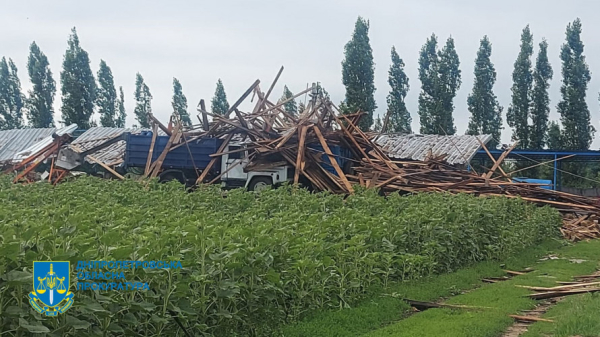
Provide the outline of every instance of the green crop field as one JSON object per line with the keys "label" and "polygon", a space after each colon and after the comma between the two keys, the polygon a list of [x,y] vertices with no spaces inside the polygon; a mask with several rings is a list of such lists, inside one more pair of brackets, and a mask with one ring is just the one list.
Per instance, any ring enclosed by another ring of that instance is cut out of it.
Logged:
{"label": "green crop field", "polygon": [[[283,325],[294,322],[314,312],[352,307],[372,289],[435,274],[451,272],[479,261],[506,258],[549,237],[559,237],[560,216],[555,209],[537,207],[515,199],[481,198],[465,195],[428,194],[381,197],[374,191],[361,191],[347,197],[322,193],[316,194],[286,186],[258,194],[236,190],[225,193],[214,187],[203,187],[189,194],[177,183],[144,185],[133,181],[115,182],[86,177],[52,187],[47,184],[12,185],[7,178],[0,178],[0,327],[2,337],[44,333],[50,336],[185,336],[184,328],[191,336],[270,336]],[[67,312],[55,318],[41,317],[29,305],[27,295],[32,289],[32,262],[49,260],[71,261],[71,291],[75,293],[75,303]],[[153,260],[181,261],[183,269],[137,269],[124,271],[127,282],[148,282],[150,291],[75,290],[77,261]]]}

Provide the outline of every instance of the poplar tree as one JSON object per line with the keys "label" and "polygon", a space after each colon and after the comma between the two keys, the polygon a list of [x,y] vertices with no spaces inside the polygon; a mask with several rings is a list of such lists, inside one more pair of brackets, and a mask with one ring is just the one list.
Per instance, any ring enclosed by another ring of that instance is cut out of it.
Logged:
{"label": "poplar tree", "polygon": [[454,46],[454,40],[450,37],[441,51],[437,51],[437,37],[433,34],[427,40],[420,53],[419,64],[419,78],[421,82],[421,92],[419,96],[419,111],[421,126],[421,133],[427,134],[453,135],[456,131],[452,114],[454,109],[453,100],[461,84],[461,72],[459,68],[460,62]]}
{"label": "poplar tree", "polygon": [[572,23],[568,24],[566,32],[566,43],[561,47],[562,73],[563,77],[561,89],[561,96],[562,98],[557,107],[558,111],[561,116],[561,122],[563,127],[562,136],[563,148],[570,150],[584,150],[588,149],[592,141],[595,129],[590,123],[590,113],[585,99],[588,84],[591,79],[590,72],[583,53],[584,47],[580,37],[582,29],[581,22],[579,18]]}
{"label": "poplar tree", "polygon": [[534,85],[533,86],[531,116],[532,120],[532,124],[530,132],[529,147],[533,149],[543,149],[548,137],[548,120],[550,109],[550,100],[548,90],[550,85],[549,81],[553,78],[553,71],[548,59],[547,50],[548,44],[544,39],[539,45],[539,51],[536,60],[536,65],[533,74]]}
{"label": "poplar tree", "polygon": [[227,99],[223,83],[219,78],[216,87],[215,94],[211,102],[211,110],[213,114],[224,115],[226,114],[230,107]]}
{"label": "poplar tree", "polygon": [[[298,113],[298,109],[296,101],[293,99],[283,105],[285,112],[291,115],[292,116],[296,116]],[[285,84],[283,91],[283,94],[280,100],[282,102],[293,97],[294,96],[293,94]]]}
{"label": "poplar tree", "polygon": [[30,46],[30,51],[27,64],[29,78],[33,88],[28,93],[28,97],[26,101],[27,118],[30,126],[34,128],[48,128],[54,126],[54,111],[53,104],[56,91],[56,84],[49,66],[48,60],[46,56],[34,41]]}
{"label": "poplar tree", "polygon": [[375,120],[373,127],[373,131],[378,132],[382,132],[382,121],[379,115],[378,115]]}
{"label": "poplar tree", "polygon": [[404,100],[410,87],[409,84],[409,79],[404,71],[405,64],[396,51],[395,47],[392,47],[391,52],[391,58],[392,62],[388,74],[388,82],[391,88],[387,98],[388,110],[389,118],[386,132],[412,133],[411,125],[412,119],[406,107]]}
{"label": "poplar tree", "polygon": [[189,114],[187,110],[188,106],[187,105],[187,99],[183,93],[181,84],[177,78],[173,78],[173,96],[172,101],[173,113],[180,118],[181,122],[186,126],[190,126],[192,123]]}
{"label": "poplar tree", "polygon": [[24,97],[21,90],[21,87],[17,72],[17,68],[11,58],[7,63],[5,56],[0,60],[0,128],[5,129],[15,129],[23,127],[23,115]]}
{"label": "poplar tree", "polygon": [[369,22],[358,16],[351,40],[345,45],[344,52],[345,57],[342,63],[342,71],[343,83],[346,89],[344,107],[344,113],[355,113],[359,111],[367,113],[361,119],[358,126],[364,131],[369,130],[373,123],[373,112],[377,108],[374,97],[375,86],[374,83],[374,66],[373,57],[368,34],[369,26]]}
{"label": "poplar tree", "polygon": [[120,128],[124,128],[125,126],[126,118],[126,114],[124,102],[124,94],[122,86],[120,86],[119,89],[119,98],[117,102],[117,112],[118,114],[115,122],[115,126]]}
{"label": "poplar tree", "polygon": [[471,114],[470,120],[468,125],[467,134],[472,135],[488,134],[492,135],[494,139],[490,142],[489,147],[495,148],[500,140],[502,124],[502,108],[499,104],[493,90],[496,79],[496,72],[493,64],[490,59],[492,51],[491,43],[486,35],[480,42],[480,45],[475,63],[474,74],[475,78],[472,92],[467,98],[468,109]]}
{"label": "poplar tree", "polygon": [[98,107],[98,112],[100,115],[100,125],[104,127],[116,127],[117,94],[114,83],[112,72],[104,60],[101,60],[99,69],[97,74],[98,80],[98,85],[96,97],[96,104]]}
{"label": "poplar tree", "polygon": [[554,121],[549,122],[548,130],[546,139],[546,143],[548,147],[548,149],[558,150],[562,150],[563,148],[562,140],[561,131],[560,127],[558,123]]}
{"label": "poplar tree", "polygon": [[94,105],[96,93],[96,83],[92,72],[90,68],[90,63],[88,54],[85,50],[81,48],[78,36],[75,28],[72,28],[71,34],[68,41],[68,48],[64,56],[63,65],[63,69],[61,73],[62,113],[62,120],[65,125],[76,124],[82,129],[88,129],[93,123],[91,119],[94,111]]}
{"label": "poplar tree", "polygon": [[529,24],[522,30],[520,52],[514,64],[514,70],[512,76],[513,80],[512,93],[512,100],[507,112],[507,124],[514,129],[511,140],[519,142],[518,147],[525,148],[529,148],[529,128],[528,121],[531,105],[531,92],[533,79],[531,59],[533,51],[533,37],[530,31]]}
{"label": "poplar tree", "polygon": [[447,39],[446,44],[439,54],[438,87],[439,100],[442,110],[439,119],[440,124],[438,128],[442,128],[438,133],[451,135],[457,132],[454,124],[453,113],[454,108],[453,101],[461,85],[461,72],[459,68],[460,64],[459,58],[455,48],[454,39],[451,37]]}
{"label": "poplar tree", "polygon": [[151,105],[152,96],[150,92],[149,87],[144,83],[144,79],[138,72],[136,75],[136,87],[134,96],[135,96],[136,105],[134,111],[135,115],[140,127],[145,128],[149,128],[150,126],[149,118],[148,114],[152,112]]}
{"label": "poplar tree", "polygon": [[298,112],[301,113],[306,109],[306,107],[304,103],[304,102],[301,101],[298,105]]}
{"label": "poplar tree", "polygon": [[437,36],[433,33],[421,49],[419,60],[419,79],[421,82],[421,91],[418,100],[418,111],[420,119],[420,134],[437,134],[439,129],[436,127],[438,111],[437,110],[439,107],[437,103],[438,97],[436,84],[438,81],[438,65],[439,61],[437,51]]}

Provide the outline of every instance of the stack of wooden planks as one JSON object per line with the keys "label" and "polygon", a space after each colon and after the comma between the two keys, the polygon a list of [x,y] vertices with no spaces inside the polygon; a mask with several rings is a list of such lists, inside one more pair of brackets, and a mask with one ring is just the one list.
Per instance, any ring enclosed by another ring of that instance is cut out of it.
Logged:
{"label": "stack of wooden planks", "polygon": [[527,296],[537,300],[547,299],[585,293],[592,293],[600,291],[600,276],[596,275],[588,275],[583,281],[573,282],[568,282],[570,284],[553,287],[544,287],[520,286],[536,292]]}
{"label": "stack of wooden planks", "polygon": [[600,238],[600,231],[599,216],[596,214],[586,214],[582,215],[566,214],[563,218],[563,224],[561,231],[564,237],[574,242],[589,239]]}

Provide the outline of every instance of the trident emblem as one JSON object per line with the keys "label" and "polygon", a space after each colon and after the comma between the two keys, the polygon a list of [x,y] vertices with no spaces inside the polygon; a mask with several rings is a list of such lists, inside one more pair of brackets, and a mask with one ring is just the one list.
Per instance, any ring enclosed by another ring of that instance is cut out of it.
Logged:
{"label": "trident emblem", "polygon": [[[63,283],[65,277],[61,278],[57,277],[53,270],[53,265],[51,262],[50,266],[50,270],[43,279],[38,277],[39,284],[37,290],[38,293],[43,294],[49,289],[49,297],[50,305],[54,305],[54,289],[57,289],[58,294],[63,294],[67,291]],[[57,279],[59,281],[58,288],[56,283]],[[45,286],[43,285],[45,280]]]}

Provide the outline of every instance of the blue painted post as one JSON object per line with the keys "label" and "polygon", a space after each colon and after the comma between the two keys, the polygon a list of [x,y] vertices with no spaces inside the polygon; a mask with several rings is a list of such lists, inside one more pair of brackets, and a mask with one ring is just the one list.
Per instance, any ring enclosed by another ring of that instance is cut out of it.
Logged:
{"label": "blue painted post", "polygon": [[557,154],[555,154],[554,157],[554,177],[553,186],[553,190],[556,190],[557,188]]}

